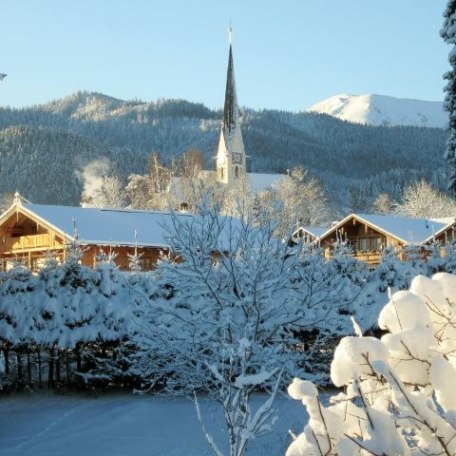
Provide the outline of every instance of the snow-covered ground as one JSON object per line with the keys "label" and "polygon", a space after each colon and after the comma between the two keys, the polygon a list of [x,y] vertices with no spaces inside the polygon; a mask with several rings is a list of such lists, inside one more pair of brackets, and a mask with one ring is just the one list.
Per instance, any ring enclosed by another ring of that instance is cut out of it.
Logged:
{"label": "snow-covered ground", "polygon": [[444,112],[442,102],[438,101],[429,101],[397,98],[383,95],[370,94],[368,95],[356,95],[340,94],[324,100],[310,107],[305,111],[322,113],[330,115],[346,121],[370,125],[408,125],[424,127],[429,127],[446,128],[448,124],[448,114]]}
{"label": "snow-covered ground", "polygon": [[[202,456],[211,454],[196,416],[194,404],[189,399],[167,399],[148,396],[120,395],[105,395],[94,398],[78,395],[72,395],[22,394],[8,397],[0,396],[0,455],[5,456],[160,456]],[[299,402],[280,397],[277,402],[278,418],[274,433],[253,442],[248,455],[283,455],[290,442],[289,428],[298,434],[304,428],[305,410]],[[224,437],[222,417],[217,403],[202,400],[200,404],[205,425],[218,441]],[[258,404],[265,398],[260,396],[255,398]]]}

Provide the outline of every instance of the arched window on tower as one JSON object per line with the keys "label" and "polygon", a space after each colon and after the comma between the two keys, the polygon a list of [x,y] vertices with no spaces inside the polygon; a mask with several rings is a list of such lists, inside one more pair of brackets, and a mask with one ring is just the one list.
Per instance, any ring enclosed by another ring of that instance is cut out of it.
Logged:
{"label": "arched window on tower", "polygon": [[220,179],[223,180],[224,178],[224,168],[222,168],[224,167],[220,168]]}
{"label": "arched window on tower", "polygon": [[239,170],[237,165],[235,168],[235,178],[238,178],[239,176]]}

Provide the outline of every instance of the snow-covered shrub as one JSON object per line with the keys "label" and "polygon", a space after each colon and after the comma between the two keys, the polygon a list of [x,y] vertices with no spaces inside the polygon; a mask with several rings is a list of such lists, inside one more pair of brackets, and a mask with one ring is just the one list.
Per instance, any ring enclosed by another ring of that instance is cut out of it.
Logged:
{"label": "snow-covered shrub", "polygon": [[444,252],[445,260],[445,268],[446,272],[452,273],[456,273],[456,241],[452,241],[451,243],[445,245]]}
{"label": "snow-covered shrub", "polygon": [[380,263],[371,274],[371,281],[377,282],[378,291],[385,293],[388,289],[399,290],[408,288],[412,279],[419,274],[420,270],[415,268],[411,263],[400,260],[393,248],[386,248],[382,253],[382,258]]}
{"label": "snow-covered shrub", "polygon": [[379,327],[389,332],[380,339],[370,337],[345,337],[337,347],[331,367],[331,377],[335,386],[345,390],[329,398],[330,405],[324,406],[319,399],[317,389],[311,382],[295,379],[288,390],[293,399],[301,400],[306,407],[310,418],[302,433],[296,437],[288,449],[287,456],[333,455],[347,456],[366,455],[456,455],[456,391],[455,387],[456,371],[456,277],[447,273],[438,273],[431,279],[419,275],[413,280],[409,291],[396,291],[381,312],[378,321]]}
{"label": "snow-covered shrub", "polygon": [[353,284],[360,285],[365,281],[367,272],[365,263],[357,260],[353,255],[353,247],[344,241],[338,241],[333,244],[332,258],[331,262],[337,273],[342,277],[348,278]]}
{"label": "snow-covered shrub", "polygon": [[[131,287],[126,278],[109,259],[102,261],[93,269],[78,264],[78,255],[69,255],[67,263],[59,264],[55,261],[47,261],[45,267],[36,275],[23,266],[18,266],[2,274],[0,285],[0,340],[5,362],[5,375],[13,378],[16,385],[47,382],[51,389],[65,376],[65,383],[72,383],[76,374],[82,379],[87,374],[91,376],[99,375],[105,378],[115,372],[121,361],[119,349],[130,334],[131,316],[130,297]],[[95,362],[98,358],[104,367],[99,369]]]}

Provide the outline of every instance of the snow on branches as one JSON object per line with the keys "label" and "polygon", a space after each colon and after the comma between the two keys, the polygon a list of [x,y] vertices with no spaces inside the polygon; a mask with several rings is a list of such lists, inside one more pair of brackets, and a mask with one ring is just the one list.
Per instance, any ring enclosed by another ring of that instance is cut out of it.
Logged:
{"label": "snow on branches", "polygon": [[[135,342],[141,349],[138,365],[146,366],[142,376],[148,376],[151,382],[163,382],[165,391],[179,394],[202,391],[216,399],[222,406],[229,437],[230,456],[244,455],[249,440],[270,431],[274,416],[272,406],[277,389],[283,380],[303,371],[304,361],[319,352],[313,345],[320,347],[338,332],[350,326],[348,316],[339,313],[347,289],[346,280],[335,269],[333,263],[325,262],[319,253],[301,251],[299,246],[291,246],[274,237],[275,224],[271,221],[255,225],[251,219],[239,220],[220,216],[212,209],[202,208],[197,216],[182,222],[176,218],[170,230],[172,249],[179,261],[163,261],[154,272],[164,293],[147,306],[141,316],[142,331],[138,333]],[[251,396],[259,388],[270,392],[270,399],[255,413],[251,407]],[[303,342],[301,335],[304,330],[316,332],[314,339]]]}
{"label": "snow on branches", "polygon": [[397,291],[381,312],[378,321],[380,328],[389,331],[380,340],[370,337],[345,337],[337,347],[331,367],[331,377],[335,386],[343,387],[344,391],[330,398],[330,405],[324,406],[319,399],[316,388],[311,382],[295,379],[288,389],[289,393],[294,399],[301,400],[306,407],[310,418],[302,433],[296,437],[288,449],[287,456],[334,455],[346,456],[361,455],[456,455],[456,391],[454,387],[456,372],[456,277],[447,273],[437,273],[431,279],[419,275],[411,282],[410,291]]}

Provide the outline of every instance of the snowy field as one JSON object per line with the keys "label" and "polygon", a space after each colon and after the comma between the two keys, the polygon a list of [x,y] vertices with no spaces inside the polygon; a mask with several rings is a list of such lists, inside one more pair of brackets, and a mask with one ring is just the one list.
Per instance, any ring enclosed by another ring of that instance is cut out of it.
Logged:
{"label": "snowy field", "polygon": [[[72,395],[64,396],[40,394],[0,397],[0,456],[157,456],[202,456],[210,454],[192,402],[185,398],[169,400],[162,398],[127,395],[104,395],[96,398]],[[278,419],[274,433],[252,442],[249,455],[253,456],[266,455],[270,456],[283,455],[290,442],[289,428],[298,433],[302,430],[306,411],[300,402],[280,397],[277,402]],[[218,404],[205,401],[201,401],[204,424],[219,442],[224,438],[222,418]],[[258,405],[263,397],[259,396],[256,400]]]}

